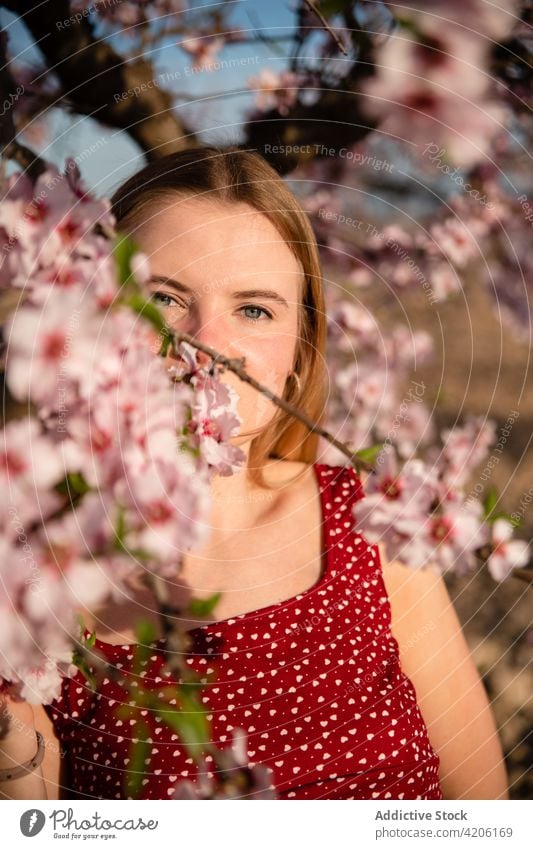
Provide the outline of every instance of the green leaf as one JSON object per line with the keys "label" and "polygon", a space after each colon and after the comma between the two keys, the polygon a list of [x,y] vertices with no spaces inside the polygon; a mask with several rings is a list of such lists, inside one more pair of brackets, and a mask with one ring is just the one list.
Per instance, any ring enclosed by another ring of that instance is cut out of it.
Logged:
{"label": "green leaf", "polygon": [[[349,11],[353,5],[353,0],[322,0],[322,3],[317,4],[323,16],[328,19],[347,10]],[[317,26],[321,25],[320,18],[316,17]]]}
{"label": "green leaf", "polygon": [[61,481],[56,484],[55,489],[58,494],[65,496],[74,494],[77,495],[83,495],[93,488],[87,483],[82,474],[78,473],[69,472]]}
{"label": "green leaf", "polygon": [[508,513],[504,511],[499,511],[496,513],[492,513],[489,520],[487,520],[489,524],[493,524],[496,520],[501,519],[505,520],[515,528],[519,528],[522,523],[521,517],[513,517],[513,515]]}
{"label": "green leaf", "polygon": [[486,492],[483,504],[484,511],[484,515],[486,520],[494,521],[496,517],[491,515],[493,512],[498,502],[499,498],[498,493],[495,487],[491,485]]}
{"label": "green leaf", "polygon": [[117,521],[115,527],[115,537],[113,545],[116,550],[123,552],[129,553],[126,548],[125,543],[126,524],[125,523],[125,513],[124,508],[120,505],[118,505]]}
{"label": "green leaf", "polygon": [[135,312],[145,318],[161,335],[161,348],[159,352],[160,356],[166,356],[172,338],[162,314],[153,301],[143,293],[136,279],[131,266],[132,259],[140,250],[140,246],[129,236],[119,233],[115,239],[113,247],[113,254],[116,264],[121,289],[125,288],[126,296],[120,302],[128,306]]}
{"label": "green leaf", "polygon": [[77,619],[78,623],[78,625],[81,637],[79,638],[83,639],[83,633],[86,627],[84,621],[82,614],[78,611],[75,614],[75,618]]}
{"label": "green leaf", "polygon": [[169,337],[169,332],[165,321],[160,311],[153,301],[139,293],[133,293],[123,302],[140,315],[148,320],[156,330],[162,334],[163,338]]}
{"label": "green leaf", "polygon": [[492,513],[490,519],[491,523],[494,523],[496,520],[501,518],[507,520],[505,521],[510,521],[510,519],[509,514],[506,513],[502,511],[500,511],[496,513]]}
{"label": "green leaf", "polygon": [[146,562],[153,558],[153,553],[143,548],[130,548],[126,550],[130,556],[135,559],[141,562]]}
{"label": "green leaf", "polygon": [[398,24],[413,35],[421,44],[428,44],[428,36],[423,32],[412,18],[400,16],[397,12],[394,16]]}
{"label": "green leaf", "polygon": [[[204,709],[201,701],[197,701],[205,687],[205,685],[192,669],[190,672],[196,677],[188,679],[185,684],[181,682],[179,694],[184,691],[191,702],[196,699],[199,709],[203,711]],[[189,670],[185,670],[185,672],[189,672]]]}
{"label": "green leaf", "polygon": [[139,619],[135,626],[136,643],[132,668],[134,674],[140,675],[142,663],[147,660],[149,656],[153,653],[153,648],[151,644],[156,640],[156,633],[155,626],[147,619]]}
{"label": "green leaf", "polygon": [[92,648],[95,644],[96,638],[96,631],[92,631],[89,635],[84,641],[86,645]]}
{"label": "green leaf", "polygon": [[189,453],[192,457],[197,458],[201,456],[201,450],[200,446],[195,447],[188,442],[183,440],[178,446],[178,452],[182,452]]}
{"label": "green leaf", "polygon": [[[95,674],[88,664],[84,652],[78,649],[74,649],[71,660],[72,664],[78,668],[89,682],[92,690],[96,689],[97,683]],[[94,647],[96,639],[96,631],[92,631],[87,638],[83,633],[85,627],[82,616],[78,612],[77,616],[82,634],[80,640],[83,646],[91,648]]]}
{"label": "green leaf", "polygon": [[121,286],[127,285],[137,287],[131,266],[131,261],[134,255],[140,251],[140,248],[132,238],[122,233],[118,233],[115,238],[112,251],[117,267],[118,275]]}
{"label": "green leaf", "polygon": [[180,705],[179,709],[169,713],[165,712],[165,722],[178,733],[181,740],[187,749],[188,753],[193,759],[197,759],[201,752],[202,747],[206,745],[210,739],[208,722],[206,718],[206,710],[196,699],[193,695],[189,695],[182,686],[179,694]]}
{"label": "green leaf", "polygon": [[191,599],[186,612],[198,617],[206,616],[210,614],[221,597],[221,593],[218,592],[205,599],[201,599],[195,598]]}
{"label": "green leaf", "polygon": [[362,449],[356,452],[354,452],[354,456],[358,457],[367,462],[371,464],[375,461],[378,455],[382,449],[385,443],[378,443],[378,444]]}
{"label": "green leaf", "polygon": [[[128,720],[132,718],[132,706],[127,703],[121,703],[115,708],[114,712],[114,716],[119,719],[124,720]],[[130,690],[128,690],[128,695],[130,694]]]}
{"label": "green leaf", "polygon": [[89,684],[92,691],[96,691],[97,683],[95,674],[88,665],[83,654],[77,650],[74,650],[71,661],[73,665],[79,669],[85,677]]}
{"label": "green leaf", "polygon": [[129,762],[125,782],[126,795],[137,796],[140,789],[142,780],[145,775],[145,761],[147,757],[149,749],[149,745],[147,739],[149,732],[148,726],[143,721],[138,721],[135,726],[135,735],[137,740],[131,742],[129,749]]}
{"label": "green leaf", "polygon": [[135,633],[137,642],[142,644],[147,645],[155,641],[156,637],[156,631],[155,626],[149,619],[139,619],[135,626]]}
{"label": "green leaf", "polygon": [[171,334],[168,332],[162,334],[161,346],[159,352],[159,356],[166,357],[171,343]]}

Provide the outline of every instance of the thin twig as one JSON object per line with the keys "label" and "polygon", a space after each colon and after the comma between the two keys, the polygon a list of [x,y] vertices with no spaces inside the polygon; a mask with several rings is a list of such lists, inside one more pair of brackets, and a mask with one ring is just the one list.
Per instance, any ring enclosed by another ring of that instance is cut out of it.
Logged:
{"label": "thin twig", "polygon": [[[277,396],[247,373],[244,368],[244,358],[228,358],[209,346],[205,345],[182,331],[168,330],[175,354],[180,355],[175,342],[185,341],[212,357],[215,365],[217,361],[234,373],[242,380],[255,388],[292,416],[300,420],[312,431],[317,433],[332,443],[349,459],[350,463],[358,472],[362,469],[369,471],[374,471],[373,465],[359,457],[344,443],[338,440],[324,428],[314,423],[300,410],[281,398]],[[514,568],[509,575],[533,584],[533,570],[528,569]]]}
{"label": "thin twig", "polygon": [[[15,98],[10,106],[5,107],[0,117],[0,143],[1,155],[4,160],[10,159],[17,162],[24,170],[34,183],[46,169],[46,163],[32,150],[18,141],[16,137],[17,133],[13,117],[13,109]],[[7,48],[8,38],[6,30],[0,30],[0,102],[8,103],[13,97],[13,92],[17,90],[8,67],[9,63]]]}
{"label": "thin twig", "polygon": [[524,581],[533,586],[533,568],[514,568],[511,573],[512,576]]}
{"label": "thin twig", "polygon": [[22,167],[24,171],[30,178],[34,184],[39,177],[46,169],[46,165],[42,159],[34,152],[29,148],[16,140],[12,140],[7,144],[2,153],[3,158],[15,161]]}
{"label": "thin twig", "polygon": [[330,442],[347,457],[353,467],[358,471],[362,469],[373,471],[373,465],[357,456],[355,451],[351,450],[346,444],[338,440],[327,430],[314,422],[303,412],[282,398],[276,395],[269,389],[250,376],[244,368],[244,358],[228,358],[209,346],[198,341],[185,332],[168,330],[172,340],[174,353],[179,356],[179,352],[175,344],[184,341],[213,358],[215,364],[221,364],[237,375],[241,380],[249,384],[268,398],[276,405],[292,416],[300,420],[309,430],[318,434]]}
{"label": "thin twig", "polygon": [[348,52],[337,35],[331,27],[321,12],[318,8],[313,0],[303,0],[306,4],[313,13],[317,15],[324,27],[330,34],[344,55],[348,55]]}
{"label": "thin twig", "polygon": [[[262,27],[255,14],[248,9],[246,11],[249,20],[254,24],[254,17],[256,21],[254,33],[256,40],[271,45],[277,40],[276,38],[272,39],[262,34]],[[273,48],[273,52],[282,58],[286,58],[283,52]],[[293,35],[289,34],[286,38],[292,41]]]}

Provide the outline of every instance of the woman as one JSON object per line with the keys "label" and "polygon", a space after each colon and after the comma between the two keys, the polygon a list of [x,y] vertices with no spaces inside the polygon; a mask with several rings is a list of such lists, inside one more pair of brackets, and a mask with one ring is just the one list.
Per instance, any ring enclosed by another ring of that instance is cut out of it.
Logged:
{"label": "woman", "polygon": [[[242,430],[231,441],[246,453],[247,465],[240,473],[212,480],[211,535],[201,550],[182,552],[182,576],[198,598],[222,592],[209,624],[188,623],[196,650],[188,660],[199,673],[216,671],[217,681],[204,688],[215,740],[220,747],[230,744],[233,727],[246,730],[249,762],[268,765],[278,798],[399,799],[508,799],[506,776],[493,716],[441,576],[431,569],[416,572],[386,559],[381,547],[369,546],[350,520],[352,507],[364,494],[365,477],[348,468],[317,463],[317,437],[227,370],[221,378],[238,392]],[[320,422],[325,412],[327,385],[324,362],[326,328],[317,245],[308,219],[282,179],[259,155],[234,148],[225,151],[206,146],[170,155],[142,169],[114,193],[113,208],[120,229],[131,234],[148,255],[153,276],[146,288],[170,324],[228,356],[245,357],[246,369],[257,380]],[[0,768],[30,760],[35,750],[34,728],[42,732],[44,760],[23,777],[0,783],[4,798],[122,798],[132,731],[112,710],[125,696],[120,681],[105,679],[96,695],[90,692],[81,673],[65,681],[60,699],[46,708],[10,703],[11,723],[1,743]],[[195,779],[193,763],[172,730],[144,711],[152,737],[140,798],[170,798],[180,778]],[[90,624],[97,629],[97,648],[126,675],[133,656],[134,622],[149,615],[157,627],[154,600],[146,593],[121,606],[101,611]],[[163,657],[156,649],[142,675],[157,688]],[[177,581],[170,590],[180,595]]]}

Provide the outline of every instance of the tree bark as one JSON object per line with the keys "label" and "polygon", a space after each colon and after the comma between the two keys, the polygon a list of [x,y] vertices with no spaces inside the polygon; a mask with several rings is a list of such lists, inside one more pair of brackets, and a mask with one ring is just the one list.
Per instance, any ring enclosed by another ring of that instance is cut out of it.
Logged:
{"label": "tree bark", "polygon": [[[71,106],[80,114],[93,115],[96,120],[125,132],[141,147],[150,162],[166,154],[199,144],[198,136],[175,115],[172,94],[155,85],[155,73],[151,61],[143,57],[126,62],[107,42],[95,39],[92,26],[87,16],[74,23],[68,23],[71,13],[69,0],[24,0],[4,0],[3,5],[19,16],[29,30],[42,54],[48,68],[57,75]],[[349,147],[364,138],[375,127],[372,122],[362,119],[358,105],[359,80],[368,73],[367,64],[354,63],[350,73],[341,81],[342,90],[325,89],[316,103],[311,105],[296,104],[285,116],[274,110],[248,121],[244,129],[245,140],[239,146],[244,149],[255,148],[283,175],[291,172],[302,162],[321,157],[327,158],[332,167],[337,156],[325,153],[324,148],[337,151],[344,146]],[[280,145],[300,148],[289,154],[273,152],[271,148]],[[359,60],[369,51],[357,32]],[[134,89],[139,93],[125,95]]]}
{"label": "tree bark", "polygon": [[[78,22],[69,22],[71,12],[69,0],[23,0],[3,0],[3,5],[19,16],[33,37],[44,58],[47,68],[57,76],[69,101],[80,114],[94,114],[95,119],[108,126],[123,130],[141,147],[149,161],[170,153],[198,144],[197,136],[173,113],[173,96],[155,83],[156,75],[152,63],[144,57],[126,63],[107,41],[96,39],[90,22],[86,16]],[[137,94],[131,93],[123,99],[114,98],[140,86]]]}

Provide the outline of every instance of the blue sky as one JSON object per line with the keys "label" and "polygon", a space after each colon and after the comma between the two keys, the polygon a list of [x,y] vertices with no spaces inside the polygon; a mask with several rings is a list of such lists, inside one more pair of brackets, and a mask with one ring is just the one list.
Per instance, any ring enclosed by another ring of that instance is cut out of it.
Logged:
{"label": "blue sky", "polygon": [[[277,47],[278,55],[271,46],[260,43],[231,46],[222,50],[216,58],[222,62],[232,59],[241,60],[242,64],[236,67],[223,67],[213,72],[194,72],[191,66],[191,57],[176,45],[176,39],[167,39],[151,56],[157,75],[167,73],[174,77],[169,81],[160,80],[162,86],[200,99],[196,104],[177,99],[176,111],[199,135],[203,142],[226,143],[241,140],[241,129],[247,110],[253,106],[255,97],[253,92],[246,90],[246,78],[257,75],[263,67],[279,71],[287,67],[286,57],[290,42],[281,42]],[[128,176],[142,165],[143,158],[138,148],[125,133],[102,127],[91,119],[69,115],[62,110],[54,109],[49,120],[49,138],[39,152],[62,168],[66,155],[78,156],[82,173],[89,186],[99,194],[108,194]],[[289,33],[294,25],[293,0],[272,0],[266,4],[263,0],[238,0],[225,6],[233,8],[228,21],[247,29],[258,28],[264,33]],[[0,21],[9,31],[11,53],[21,63],[35,63],[38,55],[23,26],[9,13],[1,11]],[[193,3],[196,10],[201,7],[218,8],[219,3]],[[131,50],[131,42],[113,37],[119,50],[126,43]],[[201,98],[217,92],[216,98],[202,103]],[[242,94],[228,94],[236,89],[245,89]]]}
{"label": "blue sky", "polygon": [[[261,42],[243,45],[236,44],[222,50],[216,58],[222,62],[222,67],[215,71],[191,72],[191,57],[176,45],[177,37],[159,43],[151,58],[154,66],[154,75],[167,90],[181,91],[197,99],[193,104],[177,99],[175,110],[197,134],[201,141],[221,144],[241,141],[246,112],[255,104],[255,93],[246,88],[246,80],[266,67],[278,71],[288,68],[286,57],[292,42],[282,41],[274,48]],[[42,147],[31,141],[31,146],[62,169],[68,155],[76,157],[84,180],[97,196],[109,196],[130,175],[141,168],[144,163],[144,155],[125,132],[103,127],[93,120],[77,115],[71,116],[61,109],[52,109],[50,113],[48,138]],[[296,18],[292,8],[295,0],[238,0],[225,6],[233,8],[228,21],[249,31],[255,28],[268,35],[292,33]],[[0,24],[8,29],[12,55],[22,62],[36,64],[39,55],[22,25],[9,13],[0,10]],[[383,211],[380,198],[385,189],[384,185],[379,193],[371,190],[366,202],[374,216]],[[420,212],[422,200],[419,185],[414,195],[402,194],[402,204],[407,208],[413,204],[416,215]],[[134,44],[123,36],[110,37],[120,53],[125,44],[130,52]],[[224,61],[246,59],[248,63],[237,67],[224,67]],[[313,52],[313,46],[321,36],[317,36],[305,44],[307,57]],[[396,152],[397,163],[410,172],[414,166],[400,159],[400,152]],[[195,2],[193,7],[196,11],[202,6],[217,8],[220,4]],[[349,207],[353,202],[353,196],[349,193],[345,200]],[[170,81],[159,78],[165,72],[173,77]],[[106,27],[99,26],[97,33],[109,31]],[[425,203],[433,204],[429,195],[425,195]],[[450,187],[443,179],[442,192]],[[239,95],[230,94],[236,89],[244,90]],[[9,162],[8,173],[16,168]],[[214,94],[213,100],[202,99]]]}

